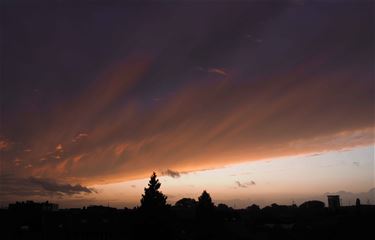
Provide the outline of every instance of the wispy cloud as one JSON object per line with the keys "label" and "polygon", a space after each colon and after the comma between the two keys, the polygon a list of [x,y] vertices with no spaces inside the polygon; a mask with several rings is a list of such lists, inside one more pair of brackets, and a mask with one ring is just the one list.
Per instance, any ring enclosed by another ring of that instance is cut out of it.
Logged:
{"label": "wispy cloud", "polygon": [[[340,87],[342,78],[320,78],[295,85],[283,93],[284,86],[292,79],[302,77],[300,73],[291,73],[277,81],[260,82],[256,85],[244,83],[239,85],[232,83],[196,84],[179,90],[176,95],[168,96],[168,101],[161,101],[159,105],[146,111],[131,103],[104,115],[98,114],[115,100],[111,94],[97,98],[98,110],[90,104],[91,97],[77,100],[79,107],[69,106],[54,116],[57,120],[45,123],[49,130],[44,131],[40,130],[40,135],[32,140],[32,152],[28,152],[27,159],[33,167],[29,169],[17,169],[17,174],[33,174],[44,178],[75,179],[86,184],[92,184],[103,179],[109,182],[129,179],[146,176],[156,169],[167,169],[166,174],[173,177],[179,177],[181,172],[170,170],[170,165],[184,172],[197,171],[203,169],[214,168],[240,162],[281,156],[315,152],[321,152],[369,144],[373,143],[373,134],[371,110],[373,104],[362,94],[366,85],[351,84],[348,94],[332,95],[330,90]],[[95,122],[95,128],[91,130],[89,141],[82,141],[78,144],[72,142],[72,136],[77,136],[77,127]],[[14,163],[10,166],[17,153],[7,156],[12,160],[4,162],[4,167],[14,171]],[[344,101],[348,103],[345,108],[337,107],[334,103]],[[335,109],[324,114],[318,113],[322,109]],[[348,114],[362,117],[345,120]],[[76,112],[75,118],[71,118],[70,110]],[[321,88],[330,82],[330,89]],[[300,84],[309,84],[308,89]],[[356,99],[364,99],[360,104]],[[273,97],[277,92],[279,97]],[[90,110],[79,111],[86,108]],[[349,85],[351,80],[346,80]]]}
{"label": "wispy cloud", "polygon": [[321,155],[324,153],[316,153],[308,155],[308,157],[316,157]]}
{"label": "wispy cloud", "polygon": [[0,138],[0,151],[4,151],[8,150],[11,144],[10,141],[4,138]]}
{"label": "wispy cloud", "polygon": [[168,169],[164,171],[162,171],[162,175],[167,176],[169,176],[173,178],[179,178],[181,175],[181,173],[179,172]]}
{"label": "wispy cloud", "polygon": [[28,180],[32,184],[34,184],[43,188],[46,192],[55,193],[59,193],[69,195],[85,193],[92,193],[96,192],[96,190],[91,188],[86,187],[79,184],[72,185],[70,184],[62,184],[52,180],[46,179],[37,178],[33,177],[29,177]]}
{"label": "wispy cloud", "polygon": [[224,76],[227,76],[227,74],[225,70],[220,68],[210,68],[207,70],[209,73],[213,73]]}
{"label": "wispy cloud", "polygon": [[357,167],[361,166],[360,165],[360,162],[356,161],[352,162],[353,165]]}
{"label": "wispy cloud", "polygon": [[12,195],[21,196],[30,196],[28,197],[37,196],[58,196],[62,197],[83,194],[89,194],[98,192],[93,188],[89,188],[85,186],[78,184],[74,184],[60,183],[54,180],[50,179],[46,179],[33,177],[23,178],[17,177],[11,174],[4,175],[4,174],[0,176],[0,182],[1,186],[0,191],[0,195],[5,196],[14,196]]}
{"label": "wispy cloud", "polygon": [[[228,12],[218,7],[217,11],[203,12],[194,20],[201,19],[199,28],[185,24],[195,22],[185,20],[192,14],[175,11],[175,19],[180,25],[169,26],[167,19],[158,19],[153,25],[141,24],[135,36],[129,36],[128,42],[141,42],[136,46],[125,44],[120,36],[126,36],[123,24],[116,24],[112,26],[121,26],[110,43],[100,38],[93,39],[110,47],[106,52],[112,59],[102,58],[103,51],[95,55],[97,43],[81,45],[71,51],[78,59],[63,59],[68,63],[84,63],[97,69],[82,66],[82,71],[66,71],[65,64],[50,65],[51,53],[55,52],[55,43],[46,44],[38,66],[41,70],[48,65],[62,76],[75,75],[69,79],[84,79],[79,81],[66,82],[63,77],[50,85],[50,76],[42,71],[35,71],[33,77],[40,80],[38,95],[42,99],[52,99],[46,103],[40,102],[40,111],[47,114],[34,114],[24,103],[30,101],[30,96],[13,96],[4,104],[9,113],[4,115],[7,137],[17,142],[24,141],[23,145],[14,144],[10,149],[8,141],[0,140],[2,171],[6,173],[13,172],[17,177],[38,176],[44,179],[56,179],[72,184],[76,182],[86,185],[102,182],[116,182],[149,176],[150,172],[160,169],[178,169],[177,174],[172,170],[171,176],[178,177],[181,173],[221,167],[231,164],[268,158],[331,151],[373,144],[374,119],[373,82],[373,43],[363,30],[372,28],[371,15],[350,10],[343,5],[333,11],[327,11],[328,15],[308,9],[309,14],[284,12],[284,7],[276,7],[275,11],[263,10],[265,19],[274,19],[267,26],[243,15],[244,8],[234,6],[232,11],[242,18],[229,21],[220,14]],[[9,87],[25,86],[23,71],[17,71],[21,76],[7,76]],[[254,24],[254,28],[265,29],[256,33],[250,39],[263,39],[262,44],[244,39],[249,30],[245,23]],[[18,23],[17,17],[21,19],[34,20],[26,14],[15,13],[7,24]],[[11,52],[24,50],[15,44],[19,41],[7,41]],[[69,94],[58,94],[55,85],[64,86]],[[68,36],[86,37],[65,30],[71,27],[59,29]],[[178,35],[192,37],[191,41],[176,41]],[[99,36],[95,28],[88,28],[88,36]],[[230,74],[231,81],[212,81],[213,77],[227,78]],[[327,41],[310,41],[323,33]],[[312,25],[307,30],[298,23],[294,19]],[[88,59],[82,48],[96,56]],[[18,69],[24,65],[15,62],[11,67]],[[19,30],[21,35],[29,36],[29,31]],[[280,42],[280,35],[286,36],[289,40]],[[18,167],[13,160],[17,158],[22,159]],[[195,66],[202,66],[199,71],[190,71]],[[179,31],[172,34],[153,34],[172,31]],[[294,29],[303,32],[297,38]],[[244,23],[242,28],[237,26],[239,20]],[[248,12],[260,11],[249,7]],[[334,20],[327,23],[324,17]],[[23,152],[28,147],[33,152]],[[41,24],[33,24],[37,29]]]}
{"label": "wispy cloud", "polygon": [[72,141],[74,142],[78,142],[88,137],[88,134],[86,133],[80,133],[78,134],[74,137]]}
{"label": "wispy cloud", "polygon": [[243,188],[248,188],[249,186],[253,186],[257,184],[252,180],[248,182],[244,182],[242,183],[239,181],[235,181],[235,183],[238,187]]}
{"label": "wispy cloud", "polygon": [[62,144],[58,144],[56,147],[56,151],[62,151],[63,149],[63,148]]}

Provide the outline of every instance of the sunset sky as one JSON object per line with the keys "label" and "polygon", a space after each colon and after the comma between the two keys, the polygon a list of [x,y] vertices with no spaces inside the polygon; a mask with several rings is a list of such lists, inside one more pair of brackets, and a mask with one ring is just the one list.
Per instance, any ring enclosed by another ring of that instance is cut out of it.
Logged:
{"label": "sunset sky", "polygon": [[63,207],[79,207],[92,204],[109,204],[116,207],[136,206],[152,172],[156,171],[162,183],[161,189],[171,204],[183,197],[197,198],[205,188],[216,202],[224,202],[233,207],[245,207],[253,203],[265,205],[275,202],[286,204],[299,203],[312,198],[324,200],[327,193],[340,192],[346,205],[356,197],[375,203],[374,154],[375,138],[374,35],[374,1],[310,1],[306,0],[274,1],[173,1],[36,1],[4,1],[1,5],[1,49],[0,196],[2,205],[18,200],[47,200],[58,203]]}

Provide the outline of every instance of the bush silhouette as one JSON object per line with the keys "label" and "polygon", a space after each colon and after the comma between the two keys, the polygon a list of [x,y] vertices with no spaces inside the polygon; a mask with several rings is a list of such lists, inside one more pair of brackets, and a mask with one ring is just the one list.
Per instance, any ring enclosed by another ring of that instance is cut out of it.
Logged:
{"label": "bush silhouette", "polygon": [[247,207],[246,210],[249,211],[254,211],[252,212],[256,211],[259,211],[260,209],[261,208],[257,205],[255,204],[251,204],[253,205]]}
{"label": "bush silhouette", "polygon": [[181,208],[194,209],[196,207],[197,203],[195,199],[187,198],[183,198],[179,200],[175,203],[175,207]]}

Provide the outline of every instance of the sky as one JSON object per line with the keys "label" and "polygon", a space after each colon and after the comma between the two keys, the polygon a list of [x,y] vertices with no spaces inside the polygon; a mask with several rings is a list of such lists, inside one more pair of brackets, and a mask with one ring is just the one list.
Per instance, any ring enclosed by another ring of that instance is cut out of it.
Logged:
{"label": "sky", "polygon": [[162,189],[171,204],[183,197],[197,198],[204,189],[210,192],[215,202],[224,202],[233,207],[246,207],[250,202],[265,205],[275,202],[289,204],[313,198],[323,199],[326,194],[339,192],[346,204],[359,196],[364,201],[374,201],[374,109],[374,3],[370,1],[239,1],[235,2],[221,1],[48,1],[5,1],[1,2],[0,169],[0,186],[1,204],[28,199],[54,201],[65,207],[93,204],[110,204],[117,207],[136,206],[151,173],[155,170],[162,183]]}

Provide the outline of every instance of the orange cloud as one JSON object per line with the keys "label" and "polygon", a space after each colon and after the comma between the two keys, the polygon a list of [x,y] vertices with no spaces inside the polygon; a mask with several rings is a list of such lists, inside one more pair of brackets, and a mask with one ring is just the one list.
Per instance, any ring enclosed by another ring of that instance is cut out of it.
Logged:
{"label": "orange cloud", "polygon": [[[87,184],[121,181],[146,176],[153,170],[170,169],[180,172],[185,172],[223,166],[229,164],[280,156],[293,155],[319,151],[328,151],[372,144],[374,127],[372,94],[365,82],[358,82],[352,79],[361,74],[355,71],[342,73],[337,72],[312,75],[306,73],[306,63],[283,74],[266,76],[258,81],[242,82],[213,82],[197,81],[193,84],[182,87],[173,94],[164,98],[151,108],[144,109],[143,99],[130,98],[119,107],[111,108],[116,104],[134,88],[147,71],[150,61],[127,61],[112,70],[108,71],[72,104],[63,105],[53,115],[55,120],[47,126],[49,130],[42,133],[34,139],[30,158],[34,157],[32,172],[34,176],[70,179]],[[51,152],[54,147],[60,151],[64,145],[64,154],[54,159],[46,153]],[[71,141],[79,136],[86,138],[85,141]],[[319,65],[323,62],[314,60],[309,65]],[[23,169],[24,175],[30,173],[27,169]]]}
{"label": "orange cloud", "polygon": [[219,75],[226,76],[227,76],[227,72],[226,74],[225,70],[218,68],[209,68],[208,71],[210,73],[215,73]]}
{"label": "orange cloud", "polygon": [[0,139],[0,151],[5,151],[9,149],[11,144],[7,139]]}
{"label": "orange cloud", "polygon": [[73,162],[76,163],[81,160],[84,156],[84,154],[83,154],[73,157]]}
{"label": "orange cloud", "polygon": [[60,151],[63,150],[62,144],[58,144],[56,147],[56,151]]}

